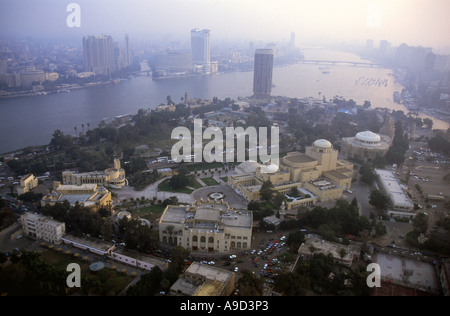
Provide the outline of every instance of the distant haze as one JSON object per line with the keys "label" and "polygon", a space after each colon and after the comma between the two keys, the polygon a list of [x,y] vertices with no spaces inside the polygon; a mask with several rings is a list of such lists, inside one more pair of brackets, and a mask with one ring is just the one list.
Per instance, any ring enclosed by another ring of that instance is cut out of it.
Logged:
{"label": "distant haze", "polygon": [[[322,42],[363,42],[370,38],[377,42],[384,39],[389,41],[395,46],[404,43],[414,46],[429,46],[437,50],[450,49],[450,20],[448,16],[450,9],[450,0],[0,0],[0,38],[9,37],[27,37],[79,38],[89,34],[109,34],[115,37],[122,37],[127,33],[136,38],[153,38],[173,40],[189,39],[189,31],[194,28],[206,28],[211,30],[212,40],[253,40],[272,41],[289,40],[290,32],[295,32],[298,45]],[[65,9],[69,3],[78,3],[81,9],[81,28],[69,28],[65,22],[69,14]]]}

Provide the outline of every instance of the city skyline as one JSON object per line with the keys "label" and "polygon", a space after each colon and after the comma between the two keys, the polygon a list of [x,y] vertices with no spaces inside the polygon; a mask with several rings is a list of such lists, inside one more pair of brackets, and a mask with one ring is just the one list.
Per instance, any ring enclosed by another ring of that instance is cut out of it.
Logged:
{"label": "city skyline", "polygon": [[80,9],[80,27],[69,27],[66,22],[70,14],[67,10],[70,1],[42,0],[38,2],[26,0],[20,1],[0,0],[0,28],[8,31],[2,32],[1,37],[10,36],[20,37],[33,36],[37,37],[66,38],[82,37],[94,34],[107,34],[120,39],[127,33],[135,39],[156,39],[177,40],[188,37],[189,31],[196,28],[213,30],[216,41],[237,39],[269,41],[280,40],[289,41],[289,33],[295,32],[298,45],[303,45],[334,42],[363,42],[370,38],[377,42],[387,40],[396,46],[402,43],[432,47],[439,52],[450,50],[450,41],[444,34],[445,30],[450,29],[450,22],[444,16],[450,9],[450,2],[443,0],[417,0],[413,1],[399,0],[393,3],[385,0],[356,0],[335,1],[325,0],[316,2],[284,0],[279,1],[267,0],[258,1],[248,0],[244,3],[233,0],[204,1],[181,1],[177,0],[161,1],[146,1],[136,0],[131,2],[115,1],[113,5],[102,0],[92,1],[80,0],[76,1]]}

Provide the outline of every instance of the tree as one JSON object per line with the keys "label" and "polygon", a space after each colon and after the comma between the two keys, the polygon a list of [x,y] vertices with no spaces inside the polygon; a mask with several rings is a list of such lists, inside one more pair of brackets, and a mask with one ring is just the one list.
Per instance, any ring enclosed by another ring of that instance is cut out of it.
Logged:
{"label": "tree", "polygon": [[274,193],[273,186],[270,180],[268,180],[264,182],[263,183],[260,190],[260,198],[265,201],[270,201],[272,198]]}
{"label": "tree", "polygon": [[184,175],[174,175],[170,180],[169,185],[170,183],[171,188],[175,190],[183,188],[189,183],[189,179]]}
{"label": "tree", "polygon": [[370,204],[375,207],[378,211],[382,211],[386,210],[389,202],[389,198],[382,193],[378,190],[374,189],[373,191],[372,189],[369,199],[369,204]]}
{"label": "tree", "polygon": [[423,121],[424,125],[426,125],[428,129],[430,129],[431,130],[433,126],[434,122],[429,118],[424,118]]}
{"label": "tree", "polygon": [[239,295],[242,296],[262,296],[263,294],[264,286],[264,282],[262,278],[259,278],[250,271],[248,270],[244,270],[241,277],[239,278],[239,282],[238,286],[239,290]]}
{"label": "tree", "polygon": [[414,229],[416,232],[425,234],[427,232],[429,224],[429,216],[422,212],[418,213],[413,220],[413,225]]}
{"label": "tree", "polygon": [[359,172],[361,176],[361,181],[369,185],[372,185],[375,180],[375,175],[372,168],[367,164],[363,164],[361,167]]}

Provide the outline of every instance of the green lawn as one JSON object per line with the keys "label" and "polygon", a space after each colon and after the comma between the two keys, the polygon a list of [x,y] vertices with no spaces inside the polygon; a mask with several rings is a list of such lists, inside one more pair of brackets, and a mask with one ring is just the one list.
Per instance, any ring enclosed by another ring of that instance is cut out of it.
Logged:
{"label": "green lawn", "polygon": [[207,177],[205,178],[201,178],[202,181],[208,186],[212,186],[220,184],[213,178],[211,177]]}
{"label": "green lawn", "polygon": [[223,168],[223,163],[219,162],[213,162],[211,163],[201,163],[190,165],[187,166],[187,168],[190,172],[193,171],[197,171],[213,169],[218,168]]}
{"label": "green lawn", "polygon": [[142,208],[138,208],[139,213],[161,213],[163,212],[165,208],[163,206],[159,205],[156,205],[152,206],[147,206]]}
{"label": "green lawn", "polygon": [[189,180],[189,182],[188,186],[180,189],[175,189],[177,190],[172,189],[170,185],[170,179],[167,179],[162,182],[158,185],[158,190],[160,191],[169,192],[180,193],[184,193],[189,194],[193,192],[193,190],[186,187],[191,187],[195,189],[202,188],[202,185],[192,176],[188,176]]}

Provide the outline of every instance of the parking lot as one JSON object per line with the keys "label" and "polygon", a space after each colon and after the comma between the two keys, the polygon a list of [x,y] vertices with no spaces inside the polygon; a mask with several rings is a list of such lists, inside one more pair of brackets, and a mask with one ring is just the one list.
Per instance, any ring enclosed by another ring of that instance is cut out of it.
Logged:
{"label": "parking lot", "polygon": [[253,235],[252,249],[247,251],[236,252],[225,255],[212,254],[208,254],[191,253],[191,259],[205,264],[209,264],[217,267],[223,269],[236,272],[237,280],[241,275],[242,271],[247,270],[252,272],[259,277],[263,277],[265,280],[266,287],[270,287],[274,283],[274,279],[281,270],[291,268],[279,261],[278,256],[284,252],[288,251],[288,247],[286,243],[288,232],[267,232],[255,232]]}
{"label": "parking lot", "polygon": [[414,203],[418,205],[420,211],[426,213],[430,219],[430,228],[435,227],[437,221],[444,216],[450,215],[450,210],[446,208],[445,201],[440,201],[426,198],[429,196],[441,196],[448,199],[449,191],[449,184],[444,180],[444,176],[450,173],[450,159],[439,154],[431,152],[426,146],[426,142],[410,142],[410,148],[406,155],[404,167],[396,171],[397,175],[403,182],[407,184]]}

